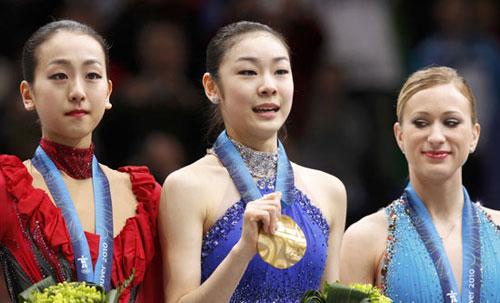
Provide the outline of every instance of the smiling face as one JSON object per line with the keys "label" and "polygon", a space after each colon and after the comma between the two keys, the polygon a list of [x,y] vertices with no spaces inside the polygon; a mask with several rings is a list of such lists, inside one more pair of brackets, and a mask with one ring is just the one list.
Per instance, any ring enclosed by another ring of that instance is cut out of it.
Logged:
{"label": "smiling face", "polygon": [[444,84],[425,89],[416,93],[408,100],[403,109],[402,120],[394,125],[394,131],[397,142],[408,162],[410,180],[415,178],[427,180],[446,180],[452,178],[461,178],[461,168],[467,159],[470,152],[474,151],[478,141],[480,130],[480,125],[472,122],[470,101],[458,90],[454,84]]}
{"label": "smiling face", "polygon": [[284,123],[290,112],[293,98],[293,81],[288,51],[282,42],[271,34],[263,31],[258,31],[245,34],[237,38],[237,42],[226,52],[219,68],[219,73],[214,94],[220,101],[220,107],[225,126],[229,136],[243,143],[251,145],[247,142],[267,140],[271,142],[276,146],[277,133]]}
{"label": "smiling face", "polygon": [[25,81],[21,82],[21,92],[26,110],[36,110],[41,122],[43,138],[62,144],[75,147],[89,147],[92,139],[92,132],[101,120],[105,110],[111,108],[110,104],[106,102],[111,94],[112,86],[107,77],[104,51],[101,45],[91,36],[80,33],[61,30],[54,34],[36,49],[37,64],[32,85]]}

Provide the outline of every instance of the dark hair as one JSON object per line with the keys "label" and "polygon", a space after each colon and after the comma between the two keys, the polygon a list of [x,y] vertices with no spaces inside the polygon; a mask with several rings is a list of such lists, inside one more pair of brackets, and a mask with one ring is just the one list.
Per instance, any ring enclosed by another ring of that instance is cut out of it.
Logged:
{"label": "dark hair", "polygon": [[229,49],[237,43],[242,35],[255,32],[266,32],[272,35],[282,42],[289,54],[290,51],[289,47],[283,35],[270,27],[261,23],[248,21],[241,21],[229,24],[219,29],[215,36],[210,41],[207,47],[206,56],[206,70],[214,79],[218,79],[218,71],[224,56]]}
{"label": "dark hair", "polygon": [[[290,48],[283,35],[265,24],[249,21],[239,21],[227,25],[219,29],[215,35],[208,44],[206,52],[206,70],[217,83],[219,79],[219,69],[225,55],[236,43],[240,41],[241,37],[246,34],[257,32],[265,32],[270,34],[279,40],[285,47],[290,56]],[[221,131],[223,127],[223,121],[218,105],[212,105],[212,110],[209,115],[208,136],[208,141],[212,135]],[[282,128],[279,132],[286,133],[286,129]]]}
{"label": "dark hair", "polygon": [[22,53],[22,67],[23,79],[31,83],[33,82],[35,70],[38,63],[37,60],[36,52],[39,46],[51,38],[55,34],[61,31],[65,31],[84,34],[94,38],[102,47],[105,57],[106,72],[109,78],[109,48],[104,38],[88,25],[71,20],[60,20],[51,22],[41,27],[31,35],[31,37],[25,42]]}

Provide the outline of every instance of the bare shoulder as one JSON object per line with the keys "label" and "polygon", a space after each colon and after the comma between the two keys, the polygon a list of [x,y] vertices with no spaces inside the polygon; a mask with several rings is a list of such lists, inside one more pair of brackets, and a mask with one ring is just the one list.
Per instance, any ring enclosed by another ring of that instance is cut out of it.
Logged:
{"label": "bare shoulder", "polygon": [[210,185],[213,185],[222,179],[229,176],[226,169],[222,166],[216,157],[212,155],[207,155],[191,164],[171,173],[165,180],[163,187],[169,191],[186,190],[209,191],[211,190]]}
{"label": "bare shoulder", "polygon": [[500,211],[488,208],[481,206],[481,207],[485,212],[486,214],[490,216],[491,219],[496,225],[500,226]]}
{"label": "bare shoulder", "polygon": [[343,242],[343,250],[351,252],[356,252],[357,257],[362,257],[373,270],[375,272],[381,257],[386,249],[387,230],[388,226],[387,221],[387,217],[383,209],[382,209],[361,219],[357,222],[348,227],[344,235]]}
{"label": "bare shoulder", "polygon": [[346,190],[344,184],[337,177],[319,170],[309,168],[292,163],[292,165],[295,175],[296,186],[306,194],[323,212],[326,217],[330,217],[333,222],[337,222],[341,216],[345,216],[346,210]]}
{"label": "bare shoulder", "polygon": [[101,163],[100,162],[100,166],[103,171],[108,178],[109,182],[115,184],[127,185],[127,186],[131,187],[131,183],[129,174],[113,169]]}
{"label": "bare shoulder", "polygon": [[386,247],[387,231],[386,214],[381,210],[363,218],[349,227],[344,234],[341,251],[341,281],[344,283],[351,283],[355,282],[362,283],[376,283],[378,270],[380,261],[383,256]]}
{"label": "bare shoulder", "polygon": [[297,176],[296,179],[300,179],[298,183],[303,185],[306,187],[323,192],[327,192],[330,196],[332,194],[341,197],[345,196],[345,188],[341,180],[334,176],[325,172],[318,170],[309,168],[293,163],[292,162],[292,166]]}
{"label": "bare shoulder", "polygon": [[220,201],[224,192],[220,189],[225,187],[231,180],[227,171],[220,163],[216,157],[212,155],[207,155],[193,163],[174,172],[167,177],[163,185],[162,194],[162,199],[167,199],[169,204],[177,203],[182,201],[183,207],[189,205],[197,208],[200,204],[206,206],[213,201]]}
{"label": "bare shoulder", "polygon": [[111,191],[113,197],[118,197],[121,202],[120,205],[123,206],[125,201],[130,201],[129,207],[135,210],[136,198],[133,192],[132,186],[132,182],[128,173],[109,168],[108,166],[101,164],[100,165],[105,175],[107,176]]}
{"label": "bare shoulder", "polygon": [[349,241],[363,243],[365,244],[370,243],[382,243],[384,247],[387,234],[387,230],[388,226],[387,219],[384,209],[382,209],[374,213],[366,216],[361,219],[357,222],[352,224],[345,232],[344,241]]}

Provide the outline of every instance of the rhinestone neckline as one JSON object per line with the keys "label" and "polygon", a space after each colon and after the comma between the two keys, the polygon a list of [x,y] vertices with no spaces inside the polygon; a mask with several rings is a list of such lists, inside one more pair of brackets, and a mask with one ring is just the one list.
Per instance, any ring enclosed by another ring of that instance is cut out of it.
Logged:
{"label": "rhinestone neckline", "polygon": [[240,154],[250,173],[255,181],[264,180],[275,180],[277,171],[278,151],[270,152],[257,151],[231,138],[230,139],[233,143]]}

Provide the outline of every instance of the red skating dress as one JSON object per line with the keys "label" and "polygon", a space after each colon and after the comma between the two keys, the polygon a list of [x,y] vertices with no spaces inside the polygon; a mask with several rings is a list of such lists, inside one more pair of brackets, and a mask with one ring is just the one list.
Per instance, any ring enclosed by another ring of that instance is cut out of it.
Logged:
{"label": "red skating dress", "polygon": [[[70,238],[62,213],[55,205],[45,191],[32,187],[32,177],[20,159],[14,156],[0,155],[0,259],[8,289],[12,299],[16,301],[17,294],[51,274],[56,281],[75,280],[74,256]],[[114,239],[114,246],[111,284],[115,288],[131,275],[133,269],[135,269],[134,279],[123,293],[119,302],[161,302],[163,295],[162,285],[161,260],[157,236],[157,221],[160,192],[161,188],[146,167],[136,167],[128,166],[119,169],[119,171],[129,174],[137,204],[135,216],[128,218],[124,227]],[[94,265],[99,252],[99,235],[85,231]]]}

